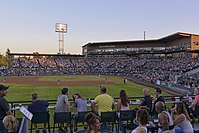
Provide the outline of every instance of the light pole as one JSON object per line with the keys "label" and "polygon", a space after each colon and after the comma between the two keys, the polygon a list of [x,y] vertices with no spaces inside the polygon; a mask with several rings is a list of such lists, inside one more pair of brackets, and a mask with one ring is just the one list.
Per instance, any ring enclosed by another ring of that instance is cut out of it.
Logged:
{"label": "light pole", "polygon": [[67,31],[67,24],[60,23],[56,23],[55,28],[55,32],[58,32],[59,34],[59,41],[58,39],[59,45],[59,54],[64,54],[64,33],[68,32]]}

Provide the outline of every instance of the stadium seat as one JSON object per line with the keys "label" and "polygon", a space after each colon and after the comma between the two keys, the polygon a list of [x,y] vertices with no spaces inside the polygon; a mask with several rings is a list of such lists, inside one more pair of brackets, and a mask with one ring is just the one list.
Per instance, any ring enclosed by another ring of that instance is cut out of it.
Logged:
{"label": "stadium seat", "polygon": [[[134,128],[133,124],[133,120],[135,119],[136,114],[135,110],[126,110],[124,111],[120,111],[118,116],[119,118],[118,117],[119,120],[118,125],[118,129],[121,129],[122,132],[126,132],[127,129],[129,129],[129,127],[132,128]],[[130,130],[132,130],[131,128]]]}
{"label": "stadium seat", "polygon": [[78,123],[81,123],[79,122],[83,123],[84,126],[85,118],[86,114],[92,111],[85,111],[83,112],[78,112],[78,115],[75,117],[74,122],[74,131],[77,131],[77,127]]}
{"label": "stadium seat", "polygon": [[116,124],[117,116],[115,111],[111,111],[113,112],[101,112],[101,124],[102,122],[101,128],[104,129],[110,130],[111,127],[113,132],[114,126],[115,124],[116,132],[118,132],[117,127],[117,122]]}
{"label": "stadium seat", "polygon": [[54,114],[54,118],[53,133],[54,133],[55,125],[58,124],[57,128],[60,124],[64,124],[62,125],[66,124],[66,127],[67,129],[69,124],[70,130],[71,133],[73,132],[72,119],[72,117],[71,112],[55,112]]}
{"label": "stadium seat", "polygon": [[31,121],[31,129],[30,133],[32,133],[32,129],[33,123],[39,124],[40,123],[44,123],[42,124],[47,123],[48,128],[48,132],[50,133],[50,124],[49,119],[50,117],[49,112],[34,112],[33,115],[33,117]]}

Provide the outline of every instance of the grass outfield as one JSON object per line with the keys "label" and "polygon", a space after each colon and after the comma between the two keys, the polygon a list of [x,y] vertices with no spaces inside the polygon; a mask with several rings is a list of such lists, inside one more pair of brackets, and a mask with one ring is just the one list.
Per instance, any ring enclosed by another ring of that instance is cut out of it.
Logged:
{"label": "grass outfield", "polygon": [[[59,87],[57,83],[53,85],[48,85],[44,86],[44,85],[39,86],[34,84],[34,80],[32,84],[28,83],[27,84],[27,79],[30,78],[30,79],[35,77],[24,77],[23,78],[24,83],[14,82],[9,82],[9,78],[13,79],[11,80],[16,80],[22,77],[6,77],[6,82],[2,81],[4,77],[0,77],[0,84],[8,85],[9,87],[7,96],[5,98],[9,101],[20,101],[31,100],[31,94],[34,93],[38,93],[39,97],[39,99],[50,100],[57,100],[57,96],[61,94],[61,90],[64,86],[69,88],[69,97],[71,100],[73,93],[78,92],[85,98],[93,98],[100,94],[100,90],[99,86],[102,85],[106,85],[109,94],[113,97],[118,98],[120,90],[122,89],[126,90],[126,92],[129,97],[136,96],[143,96],[143,94],[142,89],[146,86],[144,86],[128,81],[126,85],[123,84],[123,78],[118,76],[101,76],[79,75],[77,76],[44,76],[36,77],[38,82],[39,81],[49,82],[49,84],[53,82],[57,82],[57,80],[61,80],[61,83],[66,81],[75,82],[73,83],[78,82],[77,83],[81,81],[88,82],[88,83],[98,81],[103,81],[107,78],[108,81],[111,81],[112,85],[104,82],[104,84],[89,85],[79,86],[68,86],[66,85],[62,86],[61,84]],[[49,109],[50,113],[50,123],[51,127],[53,125],[53,121],[54,109]],[[14,112],[17,118],[22,118],[22,113],[18,110]],[[153,88],[149,88],[150,90],[150,94],[153,95],[154,90]],[[75,108],[70,108],[73,110],[71,110],[75,115],[75,113],[77,109]],[[132,109],[136,107],[138,107],[138,105],[131,105],[130,108]],[[162,94],[164,95],[168,95],[170,94],[164,93]],[[40,129],[43,125],[39,125]],[[88,107],[88,110],[90,110],[90,107]],[[30,126],[30,122],[29,120],[29,124]],[[116,110],[117,108],[113,109]]]}
{"label": "grass outfield", "polygon": [[[8,79],[11,77],[6,77],[6,82],[3,81],[3,77],[0,78],[0,84],[2,84],[10,86],[8,90],[8,95],[7,93],[6,99],[9,101],[30,100],[31,100],[31,94],[34,93],[38,93],[39,97],[39,99],[52,100],[58,99],[57,98],[57,96],[61,94],[61,90],[64,86],[69,88],[69,98],[73,98],[71,97],[75,92],[79,92],[84,98],[93,98],[100,94],[99,87],[100,85],[104,85],[106,86],[108,90],[108,94],[109,94],[113,97],[118,98],[120,90],[123,89],[125,90],[128,96],[143,96],[143,94],[142,89],[146,86],[144,86],[128,81],[126,85],[123,84],[123,78],[118,76],[102,76],[82,75],[78,75],[76,76],[41,76],[37,77],[38,81],[53,82],[57,82],[57,80],[61,80],[61,83],[66,81],[77,82],[83,81],[88,82],[92,82],[100,80],[105,80],[107,77],[107,80],[113,82],[113,84],[106,84],[105,82],[102,84],[82,86],[78,86],[72,85],[74,86],[60,85],[60,86],[56,84],[54,85],[48,85],[44,86],[44,85],[41,86],[32,84],[28,84],[26,83],[26,79],[31,77],[23,77],[24,79],[24,83],[9,83]],[[154,88],[150,88],[150,94],[153,95]],[[164,95],[168,95],[170,94],[164,93],[162,94]],[[15,80],[19,77],[14,77]]]}

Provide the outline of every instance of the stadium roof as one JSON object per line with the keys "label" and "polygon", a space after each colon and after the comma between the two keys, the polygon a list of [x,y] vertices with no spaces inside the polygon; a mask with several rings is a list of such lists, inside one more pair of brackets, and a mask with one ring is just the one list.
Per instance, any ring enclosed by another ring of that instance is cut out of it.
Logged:
{"label": "stadium roof", "polygon": [[31,53],[33,54],[29,53],[10,53],[7,55],[20,56],[60,56],[64,57],[62,56],[67,57],[85,57],[85,55],[80,55],[66,54],[60,54],[62,55],[58,54],[43,54]]}
{"label": "stadium roof", "polygon": [[172,34],[162,38],[158,39],[158,41],[167,42],[179,39],[186,37],[191,37],[189,36],[194,35],[194,34],[179,32],[178,32],[173,34]]}
{"label": "stadium roof", "polygon": [[157,42],[167,42],[182,38],[189,37],[192,35],[196,35],[198,34],[193,34],[181,32],[177,32],[177,33],[172,34],[159,39],[147,40],[142,40],[126,41],[118,41],[102,42],[98,42],[88,43],[82,46],[83,47],[91,45],[108,44],[106,45],[111,44],[120,43],[120,44],[124,43],[122,44],[131,43],[142,43]]}

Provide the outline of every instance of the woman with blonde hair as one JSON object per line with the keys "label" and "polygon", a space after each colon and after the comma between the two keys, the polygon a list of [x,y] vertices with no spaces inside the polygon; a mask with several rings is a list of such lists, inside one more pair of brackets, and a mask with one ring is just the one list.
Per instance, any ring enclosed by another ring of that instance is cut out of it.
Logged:
{"label": "woman with blonde hair", "polygon": [[87,124],[87,132],[85,133],[99,133],[100,123],[101,120],[100,117],[99,117],[93,113],[92,112],[88,113],[85,117],[85,120]]}
{"label": "woman with blonde hair", "polygon": [[8,115],[4,117],[3,122],[3,123],[5,127],[8,131],[8,133],[16,133],[18,128],[19,124],[18,120],[12,115]]}

